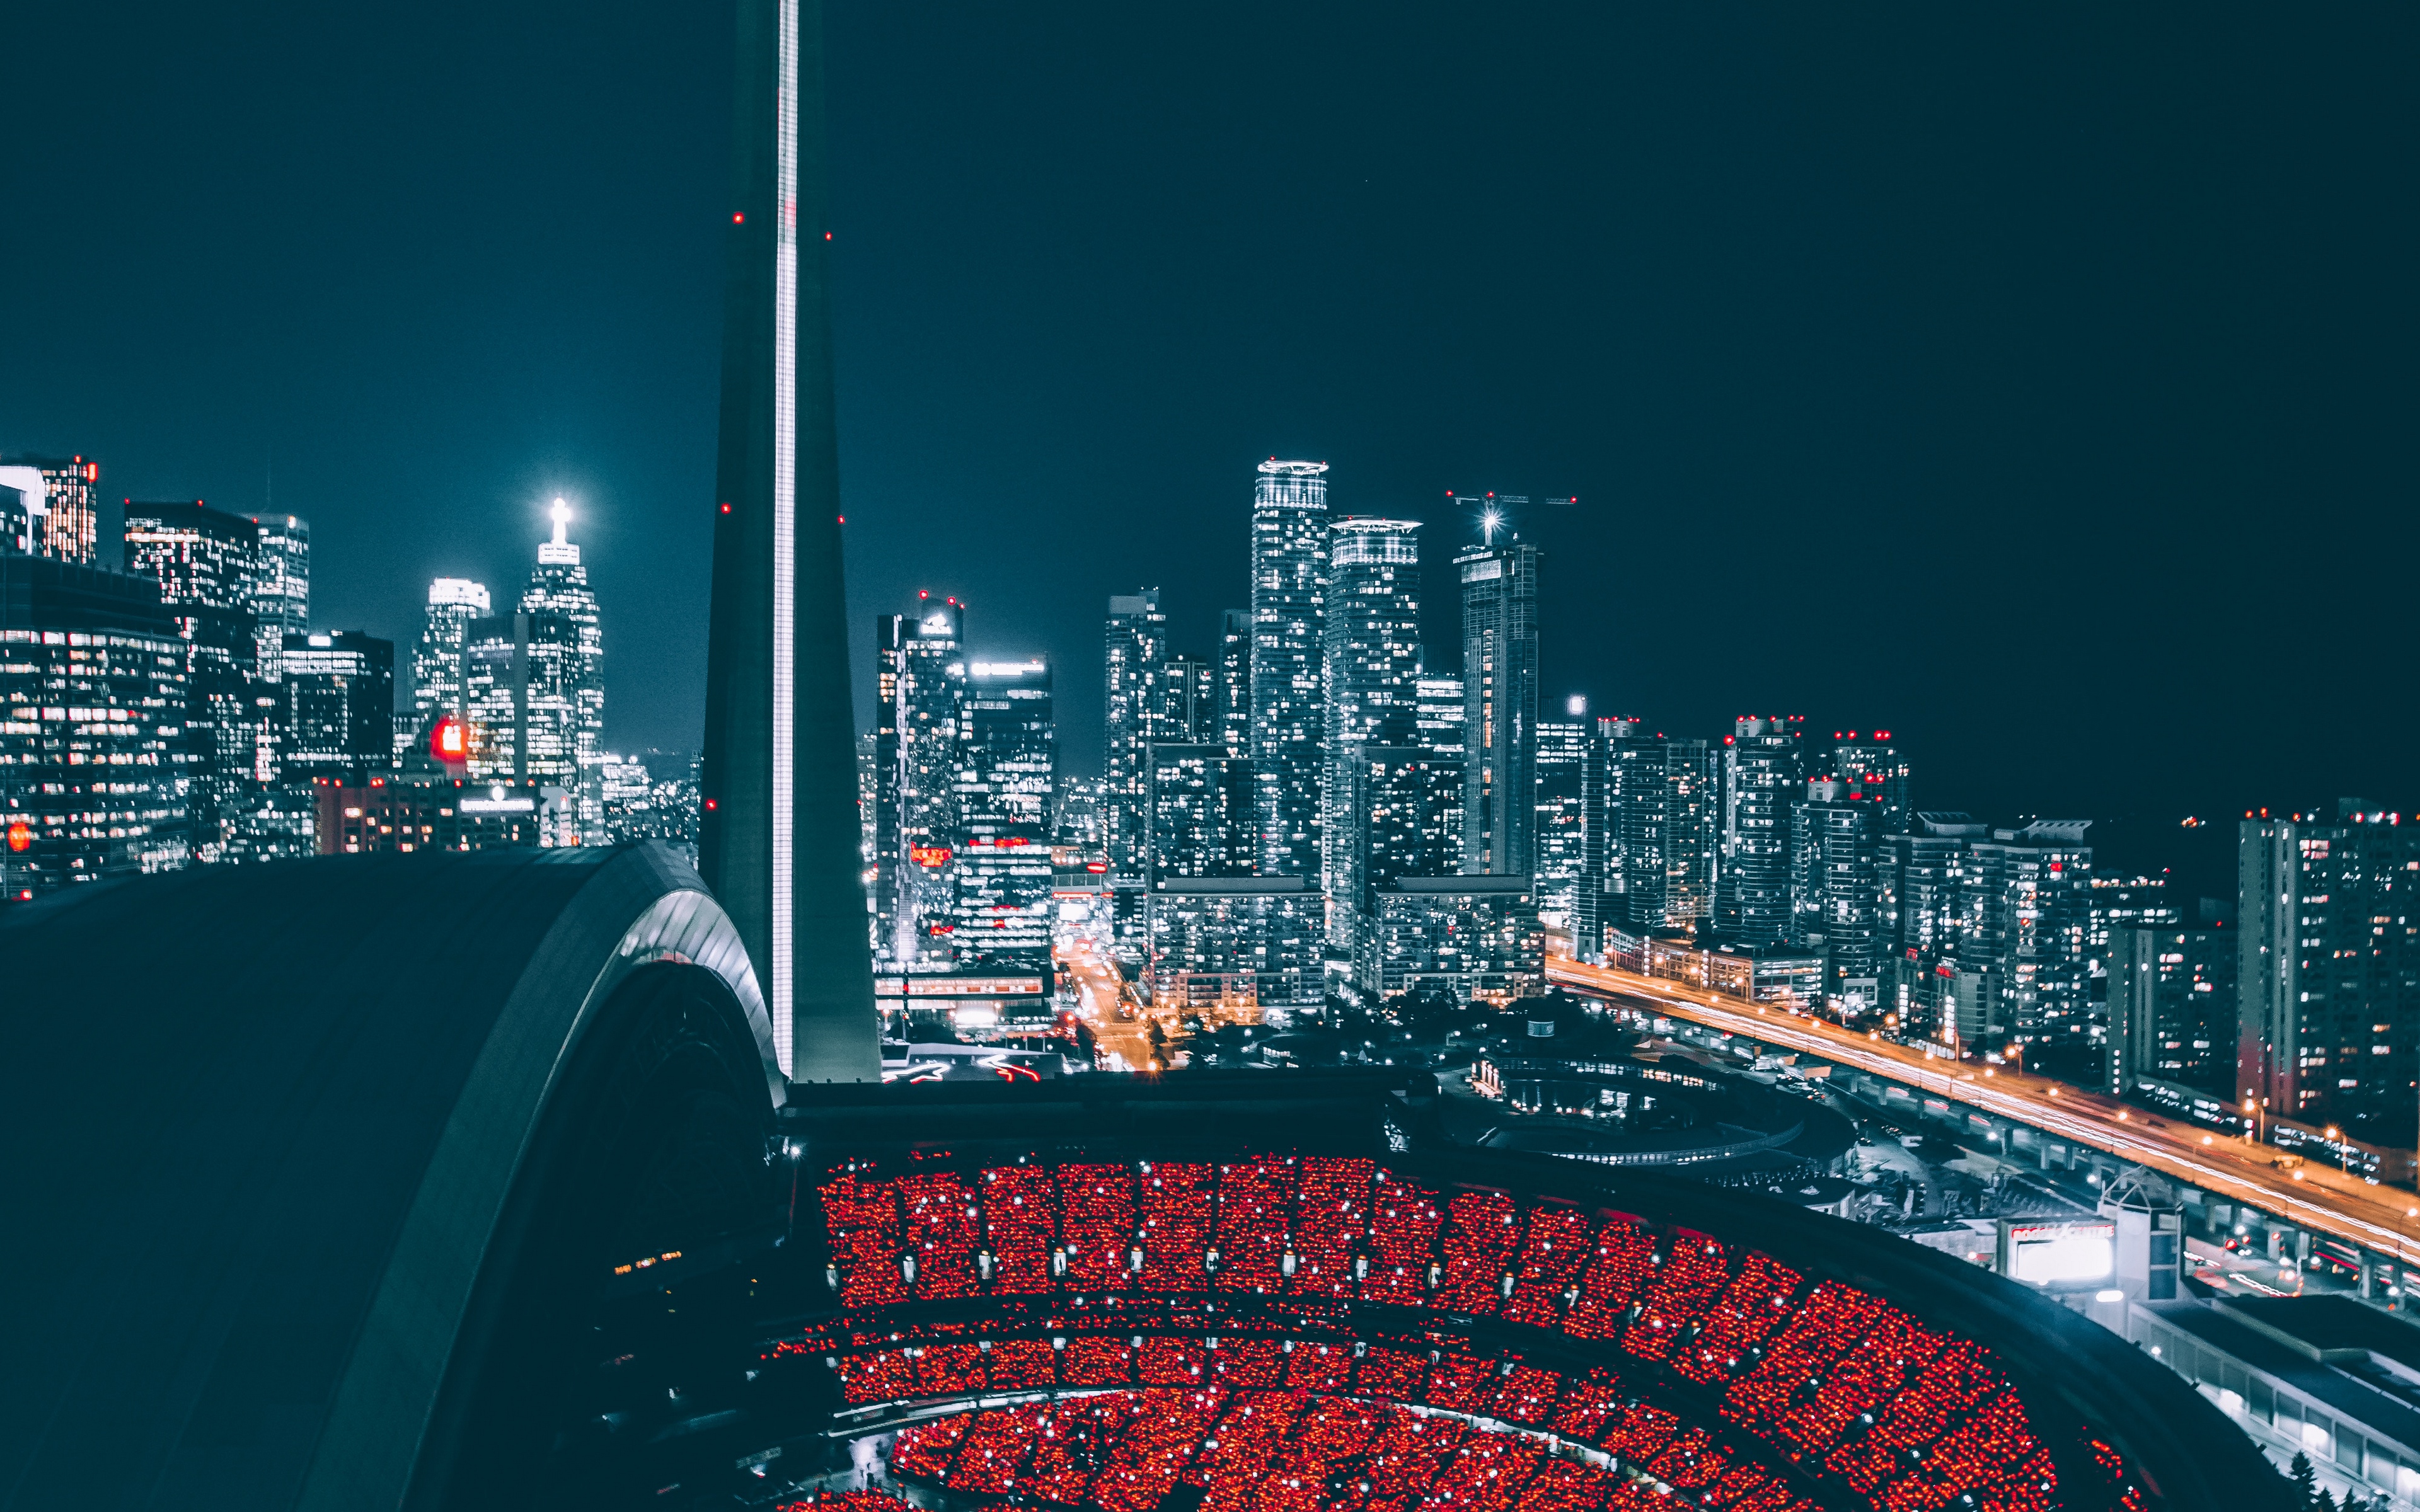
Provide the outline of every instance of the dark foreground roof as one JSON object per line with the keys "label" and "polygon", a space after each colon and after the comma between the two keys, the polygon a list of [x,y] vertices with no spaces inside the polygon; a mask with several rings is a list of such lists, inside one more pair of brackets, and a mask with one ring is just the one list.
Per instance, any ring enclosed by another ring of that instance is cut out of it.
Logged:
{"label": "dark foreground roof", "polygon": [[0,916],[0,1281],[10,1313],[0,1332],[0,1506],[262,1508],[398,1504],[418,1458],[457,1338],[532,1131],[597,1007],[625,973],[666,957],[709,970],[747,1007],[765,1065],[768,1126],[780,1086],[752,979],[728,922],[684,863],[654,847],[367,856],[196,871],[85,887]]}

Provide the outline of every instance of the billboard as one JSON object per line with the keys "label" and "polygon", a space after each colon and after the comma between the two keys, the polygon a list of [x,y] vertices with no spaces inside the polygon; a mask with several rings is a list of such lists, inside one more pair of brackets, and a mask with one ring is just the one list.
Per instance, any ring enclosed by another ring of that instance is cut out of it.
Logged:
{"label": "billboard", "polygon": [[2000,1219],[1998,1272],[2015,1280],[2040,1287],[2076,1287],[2106,1283],[2115,1273],[2115,1225],[2107,1220],[2036,1221]]}

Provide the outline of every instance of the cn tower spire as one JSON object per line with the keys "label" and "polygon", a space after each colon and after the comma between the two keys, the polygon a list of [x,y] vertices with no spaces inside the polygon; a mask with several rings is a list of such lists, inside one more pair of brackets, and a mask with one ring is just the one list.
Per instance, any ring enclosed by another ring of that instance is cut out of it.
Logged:
{"label": "cn tower spire", "polygon": [[726,230],[728,252],[700,839],[700,870],[744,940],[766,1000],[781,1065],[795,1081],[878,1080],[879,1063],[865,907],[859,872],[853,718],[847,665],[829,303],[830,257],[820,0],[738,0],[733,190]]}

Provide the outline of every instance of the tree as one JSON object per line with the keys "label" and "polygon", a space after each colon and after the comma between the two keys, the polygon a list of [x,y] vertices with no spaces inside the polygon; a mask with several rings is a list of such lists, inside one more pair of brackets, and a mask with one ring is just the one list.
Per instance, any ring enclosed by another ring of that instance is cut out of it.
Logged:
{"label": "tree", "polygon": [[2315,1470],[2306,1454],[2298,1451],[2290,1463],[2288,1476],[2295,1489],[2300,1505],[2306,1512],[2317,1512],[2319,1493]]}

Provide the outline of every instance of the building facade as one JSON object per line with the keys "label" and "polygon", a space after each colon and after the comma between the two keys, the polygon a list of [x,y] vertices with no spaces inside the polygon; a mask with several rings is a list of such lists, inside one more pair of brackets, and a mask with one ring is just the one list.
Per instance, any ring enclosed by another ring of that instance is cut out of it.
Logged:
{"label": "building facade", "polygon": [[[1353,765],[1361,748],[1391,725],[1409,731],[1416,721],[1419,660],[1418,522],[1348,516],[1334,522],[1329,538],[1328,586],[1324,606],[1322,680],[1326,690],[1321,748],[1323,886],[1332,897],[1341,892],[1345,863],[1343,834]],[[1349,944],[1348,911],[1338,907],[1330,912],[1330,944]]]}
{"label": "building facade", "polygon": [[1792,812],[1792,943],[1822,955],[1826,964],[1822,995],[1825,1007],[1851,1020],[1883,1007],[1881,959],[1889,947],[1881,925],[1880,846],[1884,811],[1879,802],[1851,796],[1846,783],[1837,779],[1812,781]]}
{"label": "building facade", "polygon": [[1264,876],[1298,876],[1315,889],[1320,884],[1323,759],[1319,748],[1326,724],[1325,631],[1330,538],[1326,501],[1326,463],[1272,460],[1259,465],[1250,536],[1251,607],[1254,631],[1250,666],[1250,729],[1259,829],[1259,869]]}
{"label": "building facade", "polygon": [[1599,876],[1590,870],[1590,796],[1602,789],[1602,778],[1593,771],[1592,763],[1601,756],[1602,745],[1583,717],[1540,721],[1536,729],[1534,798],[1537,863],[1535,891],[1541,920],[1545,927],[1568,932],[1579,949],[1582,912],[1593,922]]}
{"label": "building facade", "polygon": [[1721,843],[1715,920],[1717,938],[1750,949],[1787,942],[1791,933],[1789,809],[1807,780],[1802,718],[1739,717],[1723,748]]}
{"label": "building facade", "polygon": [[1236,1021],[1284,1024],[1298,1014],[1317,1014],[1325,998],[1323,900],[1297,876],[1171,880],[1144,893],[1146,952],[1143,971],[1155,1010],[1183,1013],[1219,1012]]}
{"label": "building facade", "polygon": [[2239,932],[2216,928],[2121,924],[2111,929],[2106,948],[2106,1038],[2111,1094],[2122,1095],[2147,1077],[2229,1100],[2238,1011]]}
{"label": "building facade", "polygon": [[1047,971],[1051,952],[1051,805],[1056,767],[1056,734],[1049,666],[1043,657],[1014,660],[968,662],[963,723],[953,795],[954,825],[949,871],[954,895],[950,956],[961,966],[1022,966]]}
{"label": "building facade", "polygon": [[14,504],[0,520],[0,550],[49,557],[86,566],[98,565],[98,464],[79,455],[68,458],[27,456],[6,459],[4,471],[32,486],[18,488],[16,500],[0,497],[0,504]]}
{"label": "building facade", "polygon": [[1450,995],[1456,1002],[1480,1002],[1500,1007],[1542,990],[1544,981],[1544,936],[1528,877],[1475,875],[1399,876],[1372,890],[1372,908],[1356,954],[1355,979],[1366,996],[1380,1000],[1431,988]]}
{"label": "building facade", "polygon": [[1905,834],[1912,823],[1910,765],[1895,745],[1889,730],[1835,732],[1829,776],[1844,783],[1847,797],[1877,805],[1881,835]]}
{"label": "building facade", "polygon": [[260,570],[255,583],[254,614],[258,639],[258,656],[263,675],[277,680],[285,634],[307,632],[310,626],[309,598],[310,538],[308,522],[298,517],[285,514],[255,519]]}
{"label": "building facade", "polygon": [[1651,734],[1634,721],[1611,721],[1606,727],[1606,783],[1611,829],[1619,847],[1618,863],[1608,870],[1613,922],[1640,936],[1706,933],[1712,921],[1719,808],[1715,749],[1708,741]]}
{"label": "building facade", "polygon": [[1228,609],[1221,611],[1218,671],[1219,731],[1218,738],[1239,756],[1248,755],[1250,748],[1251,683],[1250,676],[1253,622],[1250,609]]}
{"label": "building facade", "polygon": [[287,723],[283,762],[286,778],[298,781],[317,780],[361,785],[394,769],[394,643],[358,630],[288,634],[281,656]]}
{"label": "building facade", "polygon": [[873,949],[877,962],[892,958],[896,934],[896,911],[903,862],[899,841],[900,801],[900,752],[896,707],[901,654],[908,619],[900,614],[878,614],[875,621],[875,728],[870,735],[871,781],[863,783],[872,814],[861,825],[868,835]]}
{"label": "building facade", "polygon": [[1537,600],[1539,548],[1513,538],[1502,546],[1472,547],[1454,557],[1461,590],[1466,758],[1463,872],[1528,877],[1535,870],[1535,763],[1539,690]]}
{"label": "building facade", "polygon": [[1257,858],[1255,803],[1249,759],[1233,752],[1220,741],[1155,745],[1149,748],[1150,840],[1146,862],[1149,885],[1196,878],[1231,878],[1253,875]]}
{"label": "building facade", "polygon": [[194,502],[153,503],[128,501],[124,507],[123,546],[125,571],[154,582],[162,601],[175,616],[187,648],[188,805],[194,855],[199,860],[217,861],[235,851],[259,792],[280,775],[278,686],[260,672],[255,608],[262,567],[254,520]]}
{"label": "building facade", "polygon": [[575,799],[578,831],[582,842],[603,843],[602,774],[604,694],[601,633],[597,602],[588,584],[580,548],[566,539],[571,509],[558,497],[551,507],[552,537],[538,546],[537,562],[518,607],[537,631],[527,647],[533,665],[526,708],[531,736],[530,756],[540,766],[522,768],[528,775],[555,775]]}
{"label": "building facade", "polygon": [[0,552],[0,903],[32,901],[68,886],[179,867],[188,857],[185,716],[189,644],[150,580],[36,555]]}
{"label": "building facade", "polygon": [[1139,878],[1142,871],[1147,825],[1147,764],[1151,728],[1150,691],[1170,654],[1166,617],[1159,608],[1159,589],[1154,588],[1109,597],[1105,632],[1105,722],[1102,818],[1109,867],[1114,876]]}
{"label": "building facade", "polygon": [[2403,828],[2399,814],[2379,811],[2350,798],[2339,801],[2335,816],[2247,817],[2239,828],[2237,1086],[2229,1091],[2263,1103],[2269,1116],[2336,1122],[2360,1137],[2402,1138],[2411,1114],[2420,1014],[2420,826]]}
{"label": "building facade", "polygon": [[894,908],[893,960],[906,965],[926,957],[948,960],[955,908],[954,887],[949,872],[958,819],[954,785],[967,717],[967,659],[964,653],[964,611],[953,598],[938,604],[926,599],[903,629],[895,705],[899,749],[899,885]]}
{"label": "building facade", "polygon": [[416,726],[424,727],[442,716],[467,717],[466,677],[470,628],[475,622],[491,617],[491,598],[485,585],[471,579],[441,578],[430,582],[420,633],[412,659],[412,708]]}

